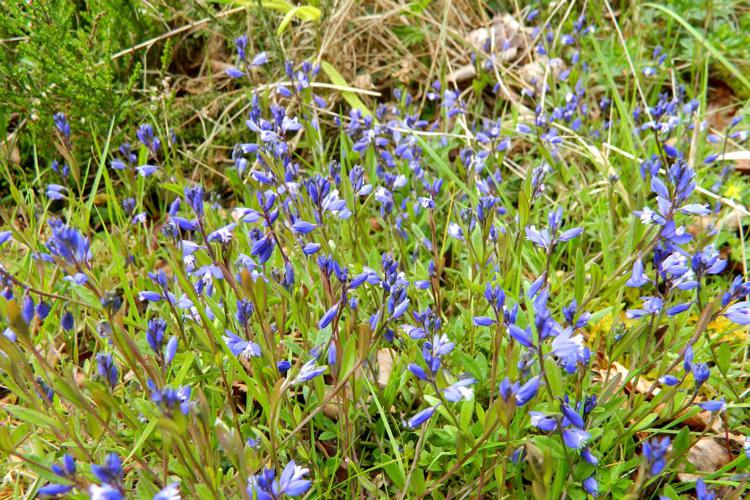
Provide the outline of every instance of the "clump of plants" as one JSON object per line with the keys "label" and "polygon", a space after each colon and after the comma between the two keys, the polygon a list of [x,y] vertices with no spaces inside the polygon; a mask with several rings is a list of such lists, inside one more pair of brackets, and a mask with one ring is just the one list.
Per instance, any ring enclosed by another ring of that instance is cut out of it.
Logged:
{"label": "clump of plants", "polygon": [[[523,20],[533,29],[530,47],[542,68],[511,92],[502,79],[503,66],[492,43],[475,52],[476,84],[462,90],[444,79],[429,83],[422,97],[397,89],[392,99],[369,109],[347,88],[348,110],[333,105],[341,85],[324,84],[318,63],[274,60],[248,51],[246,36],[235,39],[236,53],[227,74],[247,94],[244,140],[231,147],[231,164],[216,176],[179,155],[179,137],[155,123],[139,125],[128,142],[99,141],[97,161],[81,166],[70,153],[58,158],[24,190],[7,175],[14,206],[4,208],[5,224],[0,236],[0,374],[6,423],[0,428],[0,452],[15,495],[180,498],[391,497],[406,498],[484,496],[536,498],[742,496],[748,486],[747,327],[750,322],[743,223],[749,215],[740,198],[746,182],[733,174],[732,152],[744,149],[748,135],[741,113],[722,131],[704,121],[705,103],[686,86],[652,78],[673,70],[660,50],[629,76],[639,83],[627,94],[590,54],[600,33],[583,14],[553,28],[533,11]],[[61,112],[51,117],[57,151],[73,152],[78,127]],[[285,80],[258,85],[257,67],[283,63]]]}

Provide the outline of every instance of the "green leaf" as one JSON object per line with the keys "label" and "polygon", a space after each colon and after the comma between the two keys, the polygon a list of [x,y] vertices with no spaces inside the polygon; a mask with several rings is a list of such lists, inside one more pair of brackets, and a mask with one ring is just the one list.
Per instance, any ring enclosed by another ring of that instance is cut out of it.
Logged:
{"label": "green leaf", "polygon": [[697,30],[681,16],[670,9],[662,5],[651,3],[645,3],[644,6],[653,8],[661,11],[670,16],[683,26],[688,32],[692,36],[697,40],[733,75],[750,91],[750,81],[717,49]]}
{"label": "green leaf", "polygon": [[52,428],[62,430],[63,426],[57,421],[43,413],[20,406],[14,405],[7,405],[3,408],[16,418],[25,422],[27,422],[42,428],[48,429]]}
{"label": "green leaf", "polygon": [[[336,68],[326,61],[320,61],[321,69],[325,72],[332,84],[341,87],[348,88],[352,88],[345,79],[336,69]],[[365,104],[363,103],[355,93],[348,90],[340,90],[343,97],[351,107],[358,110],[367,116],[372,116],[372,114]]]}

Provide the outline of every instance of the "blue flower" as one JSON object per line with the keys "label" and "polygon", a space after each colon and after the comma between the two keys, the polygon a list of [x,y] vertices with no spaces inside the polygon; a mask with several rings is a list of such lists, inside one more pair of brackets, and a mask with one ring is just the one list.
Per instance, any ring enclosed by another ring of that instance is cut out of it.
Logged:
{"label": "blue flower", "polygon": [[243,327],[247,326],[254,312],[254,304],[246,299],[238,299],[237,302],[237,311],[235,316],[237,320]]}
{"label": "blue flower", "polygon": [[583,342],[583,336],[579,334],[574,336],[572,328],[565,328],[562,333],[553,338],[551,345],[551,353],[556,356],[562,365],[568,373],[575,373],[577,362],[581,359],[585,349]]}
{"label": "blue flower", "polygon": [[431,418],[440,404],[435,405],[422,410],[409,419],[407,423],[408,427],[412,429],[419,427]]}
{"label": "blue flower", "polygon": [[53,115],[53,120],[56,128],[58,132],[62,135],[65,140],[69,139],[71,131],[69,123],[65,114],[61,112],[58,112]]}
{"label": "blue flower", "polygon": [[470,400],[473,398],[474,392],[470,386],[476,383],[476,379],[472,378],[465,378],[444,389],[443,392],[445,399],[451,402],[457,402],[463,400]]}
{"label": "blue flower", "polygon": [[49,184],[46,189],[46,194],[49,199],[54,200],[60,200],[65,199],[65,193],[68,189],[63,186],[56,184]]}
{"label": "blue flower", "polygon": [[147,164],[136,167],[136,170],[141,177],[148,177],[155,173],[159,168],[158,166]]}
{"label": "blue flower", "polygon": [[[157,354],[159,354],[164,343],[164,336],[167,326],[166,321],[160,318],[155,318],[148,321],[146,336],[147,341],[151,349]],[[148,296],[150,297],[156,292],[148,292]],[[162,299],[160,295],[156,294],[159,298],[158,300]],[[141,292],[141,296],[143,296],[144,292]]]}
{"label": "blue flower", "polygon": [[148,148],[151,154],[155,156],[160,148],[161,143],[159,138],[155,137],[154,128],[149,124],[143,124],[136,130],[136,135],[138,139],[142,144]]}
{"label": "blue flower", "polygon": [[645,276],[643,263],[640,257],[634,262],[631,276],[626,282],[627,287],[639,288],[649,282],[649,278]]}
{"label": "blue flower", "polygon": [[187,187],[184,190],[185,198],[188,204],[199,219],[203,217],[204,213],[204,192],[203,187],[199,185]]}
{"label": "blue flower", "polygon": [[179,409],[182,414],[187,415],[189,412],[191,404],[190,400],[191,394],[191,388],[188,386],[181,386],[176,389],[169,386],[165,386],[161,389],[157,388],[153,381],[148,380],[149,389],[151,390],[151,399],[161,410],[165,415],[169,417],[173,416],[175,410]]}
{"label": "blue flower", "polygon": [[672,375],[666,375],[664,376],[659,378],[659,382],[660,382],[665,385],[670,386],[675,386],[679,384],[681,382],[680,379]]}
{"label": "blue flower", "polygon": [[53,256],[58,257],[67,263],[75,266],[87,264],[92,257],[89,240],[75,229],[65,225],[58,220],[54,220],[49,223],[52,230],[52,234],[45,246]]}
{"label": "blue flower", "polygon": [[308,381],[326,372],[327,368],[326,366],[318,366],[314,358],[303,365],[298,374],[292,382],[292,385],[297,385]]}
{"label": "blue flower", "polygon": [[206,238],[207,241],[213,243],[220,243],[224,245],[229,244],[232,240],[234,228],[238,225],[235,223],[231,223],[216,230],[208,234]]}
{"label": "blue flower", "polygon": [[178,345],[178,339],[176,336],[172,336],[167,343],[164,353],[164,362],[166,366],[169,366],[175,357]]}
{"label": "blue flower", "polygon": [[642,309],[630,309],[626,311],[626,316],[630,319],[637,319],[648,315],[652,315],[660,313],[663,307],[663,301],[657,297],[641,297],[643,304]]}
{"label": "blue flower", "polygon": [[73,489],[73,485],[66,485],[50,483],[42,487],[38,490],[38,495],[43,496],[56,496],[63,495],[69,492]]}
{"label": "blue flower", "polygon": [[247,359],[251,357],[259,357],[261,354],[260,346],[254,342],[245,340],[227,330],[223,339],[225,343],[232,353],[233,354],[238,357]]}
{"label": "blue flower", "polygon": [[548,416],[543,413],[535,411],[530,411],[529,414],[531,421],[531,425],[532,425],[545,432],[550,432],[556,428],[558,424],[554,418]]}
{"label": "blue flower", "polygon": [[119,376],[119,372],[111,354],[105,353],[99,353],[96,358],[97,360],[97,369],[100,376],[108,383],[111,388],[115,388],[118,382]]}
{"label": "blue flower", "polygon": [[101,485],[91,484],[88,490],[90,500],[124,500],[125,498],[121,490],[108,484]]}
{"label": "blue flower", "polygon": [[643,446],[643,454],[647,461],[650,475],[655,476],[659,474],[666,466],[666,455],[670,445],[670,440],[668,436],[663,438],[655,438],[645,442]]}
{"label": "blue flower", "polygon": [[715,500],[716,496],[715,492],[709,489],[702,478],[699,478],[696,482],[696,496],[697,500]]}
{"label": "blue flower", "polygon": [[425,370],[418,365],[414,363],[410,363],[406,368],[411,372],[418,378],[421,380],[429,380],[430,376]]}
{"label": "blue flower", "polygon": [[339,308],[339,303],[336,303],[323,315],[318,323],[318,329],[322,329],[328,326],[333,320],[336,316]]}
{"label": "blue flower", "polygon": [[237,68],[233,67],[231,67],[227,69],[226,68],[225,73],[232,78],[240,78],[246,75],[245,74],[245,73]]}
{"label": "blue flower", "polygon": [[518,407],[522,407],[530,401],[537,394],[540,384],[540,378],[537,376],[530,378],[522,387],[518,382],[511,383],[507,377],[501,382],[499,391],[502,399],[507,402],[512,398],[514,398],[515,403]]}
{"label": "blue flower", "polygon": [[292,226],[292,231],[298,234],[308,234],[314,230],[317,226],[314,224],[307,222],[303,220],[297,220]]}
{"label": "blue flower", "polygon": [[726,318],[735,323],[741,325],[750,325],[750,301],[741,301],[729,306],[723,314]]}
{"label": "blue flower", "polygon": [[235,45],[239,59],[243,61],[246,59],[247,35],[243,34],[234,39]]}
{"label": "blue flower", "polygon": [[[62,465],[58,464],[52,464],[51,467],[52,472],[61,477],[72,480],[76,477],[76,466],[74,458],[69,454],[64,455]],[[52,496],[61,495],[67,493],[73,489],[72,485],[57,484],[51,483],[39,489],[38,494],[42,496]]]}
{"label": "blue flower", "polygon": [[566,446],[570,448],[580,450],[587,442],[590,438],[590,433],[582,429],[575,427],[571,427],[563,430],[563,440]]}
{"label": "blue flower", "polygon": [[585,491],[594,497],[598,497],[598,483],[593,475],[585,479],[582,484]]}
{"label": "blue flower", "polygon": [[508,331],[511,337],[524,346],[531,349],[534,345],[530,328],[522,329],[515,325],[512,324],[508,326]]}
{"label": "blue flower", "polygon": [[92,472],[101,482],[114,487],[117,487],[122,484],[123,477],[123,473],[121,461],[119,457],[116,453],[110,453],[106,458],[104,463],[100,465],[94,464],[90,467]]}
{"label": "blue flower", "polygon": [[264,51],[257,54],[256,55],[253,59],[250,64],[251,67],[257,67],[267,63],[268,59],[267,53]]}
{"label": "blue flower", "polygon": [[153,498],[153,500],[181,500],[181,496],[179,488],[179,482],[175,482],[168,485],[157,493]]}
{"label": "blue flower", "polygon": [[718,400],[712,400],[699,403],[698,404],[702,409],[711,412],[720,412],[725,411],[727,407],[726,401],[722,398]]}
{"label": "blue flower", "polygon": [[496,323],[496,320],[493,319],[488,317],[481,316],[473,317],[473,321],[476,326],[490,326]]}
{"label": "blue flower", "polygon": [[695,363],[692,368],[693,376],[695,381],[696,387],[699,387],[710,378],[710,369],[706,363]]}
{"label": "blue flower", "polygon": [[271,469],[267,469],[256,475],[251,476],[248,480],[248,493],[252,498],[253,494],[258,500],[279,500],[285,495],[292,497],[300,496],[307,492],[311,486],[311,481],[305,478],[309,473],[309,469],[298,466],[292,459],[285,467],[277,481],[275,471]]}

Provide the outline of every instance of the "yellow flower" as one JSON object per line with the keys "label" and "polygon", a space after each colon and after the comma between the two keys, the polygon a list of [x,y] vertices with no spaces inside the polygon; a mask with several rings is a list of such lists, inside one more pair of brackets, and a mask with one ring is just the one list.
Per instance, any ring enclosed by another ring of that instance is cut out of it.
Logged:
{"label": "yellow flower", "polygon": [[707,330],[712,336],[712,338],[720,342],[727,342],[734,344],[747,341],[748,337],[748,332],[746,328],[739,328],[733,323],[723,316],[720,316],[708,325]]}
{"label": "yellow flower", "polygon": [[741,191],[738,186],[731,184],[726,187],[724,194],[725,197],[733,199],[739,199],[740,195],[741,195]]}

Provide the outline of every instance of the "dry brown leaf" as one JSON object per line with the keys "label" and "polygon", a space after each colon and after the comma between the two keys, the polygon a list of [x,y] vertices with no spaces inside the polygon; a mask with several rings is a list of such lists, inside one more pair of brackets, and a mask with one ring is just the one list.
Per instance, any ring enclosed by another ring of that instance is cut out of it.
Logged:
{"label": "dry brown leaf", "polygon": [[[628,380],[630,376],[629,370],[621,364],[617,362],[615,362],[610,365],[609,372],[609,378],[611,378],[618,374],[621,376],[621,380]],[[635,388],[635,392],[638,394],[647,394],[651,388],[654,382],[647,379],[641,376],[637,380]],[[626,384],[625,389],[629,392],[633,391],[633,387],[632,380],[629,380]],[[657,386],[651,391],[651,395],[655,396],[659,394],[660,390]],[[600,373],[600,376],[604,379],[604,375]]]}
{"label": "dry brown leaf", "polygon": [[395,351],[389,348],[382,348],[377,351],[378,374],[377,379],[378,385],[382,388],[386,387],[392,373],[395,356]]}
{"label": "dry brown leaf", "polygon": [[[705,437],[698,440],[691,448],[688,453],[687,458],[688,462],[695,466],[697,471],[706,472],[715,472],[733,459],[725,447],[712,438]],[[685,482],[694,481],[702,476],[684,472],[677,474],[680,480]]]}

